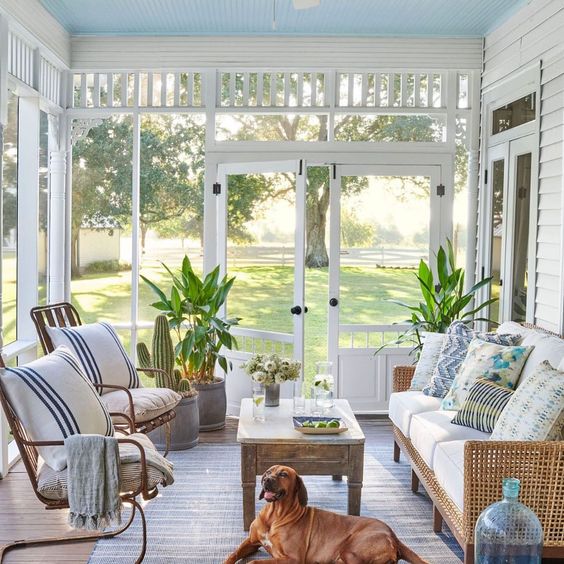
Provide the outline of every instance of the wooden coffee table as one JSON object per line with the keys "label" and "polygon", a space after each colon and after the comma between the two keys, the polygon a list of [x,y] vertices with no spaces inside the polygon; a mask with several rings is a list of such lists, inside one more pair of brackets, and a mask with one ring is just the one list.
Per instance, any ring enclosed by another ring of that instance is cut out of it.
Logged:
{"label": "wooden coffee table", "polygon": [[289,399],[280,399],[280,407],[266,408],[266,422],[254,422],[252,415],[252,399],[242,399],[237,439],[241,446],[241,474],[243,493],[243,507],[244,529],[248,530],[255,517],[255,504],[256,476],[261,475],[271,466],[278,464],[292,466],[300,475],[327,475],[337,479],[346,474],[348,481],[348,514],[359,516],[363,473],[365,437],[353,413],[347,400],[337,399],[334,406],[327,415],[342,418],[349,430],[341,434],[323,435],[306,435],[294,430],[292,418],[293,401]]}

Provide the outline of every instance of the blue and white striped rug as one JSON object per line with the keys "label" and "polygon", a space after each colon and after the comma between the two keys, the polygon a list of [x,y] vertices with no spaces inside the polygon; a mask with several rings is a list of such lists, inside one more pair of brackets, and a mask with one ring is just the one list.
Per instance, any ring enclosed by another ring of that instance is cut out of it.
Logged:
{"label": "blue and white striped rug", "polygon": [[[221,564],[225,557],[246,537],[242,527],[242,495],[240,483],[240,447],[233,444],[202,444],[189,451],[170,453],[170,459],[175,465],[175,485],[161,490],[160,496],[145,505],[148,524],[148,546],[145,564],[161,564],[180,562],[190,564]],[[366,445],[364,481],[361,514],[381,519],[391,526],[400,539],[431,563],[444,564],[459,564],[463,553],[449,531],[437,536],[432,531],[432,506],[427,494],[412,494],[410,488],[410,466],[404,462],[397,464],[392,461],[391,445]],[[137,520],[129,530],[117,538],[98,541],[89,560],[90,564],[131,563],[139,550],[140,524]],[[333,482],[330,477],[304,477],[311,505],[344,513],[347,505],[347,482]],[[253,558],[260,559],[268,556],[262,551]],[[263,502],[257,502],[257,510],[261,507]]]}

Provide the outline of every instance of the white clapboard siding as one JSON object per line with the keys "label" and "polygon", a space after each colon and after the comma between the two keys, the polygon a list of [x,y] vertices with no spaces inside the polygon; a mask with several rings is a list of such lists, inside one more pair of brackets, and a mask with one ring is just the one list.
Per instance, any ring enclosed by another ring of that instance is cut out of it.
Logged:
{"label": "white clapboard siding", "polygon": [[102,71],[127,68],[133,70],[165,67],[172,69],[195,68],[211,68],[231,66],[253,68],[300,68],[305,69],[331,67],[364,70],[372,70],[376,68],[400,69],[460,69],[469,70],[481,68],[482,42],[480,38],[448,38],[332,37],[171,37],[162,36],[158,37],[102,37],[72,37],[72,65],[75,70]]}
{"label": "white clapboard siding", "polygon": [[549,329],[562,332],[564,321],[561,306],[563,302],[564,283],[562,227],[563,215],[562,195],[564,188],[564,139],[564,42],[564,2],[560,0],[533,0],[485,38],[483,88],[487,88],[531,65],[541,61],[541,76],[539,172],[539,187],[535,313],[535,322]]}

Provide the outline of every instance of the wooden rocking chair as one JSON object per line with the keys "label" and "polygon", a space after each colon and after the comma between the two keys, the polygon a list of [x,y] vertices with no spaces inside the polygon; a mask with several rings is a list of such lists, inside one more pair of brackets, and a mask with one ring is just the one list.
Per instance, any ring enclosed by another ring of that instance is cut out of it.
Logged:
{"label": "wooden rocking chair", "polygon": [[[63,302],[32,308],[30,314],[35,325],[45,355],[52,352],[55,348],[46,328],[51,327],[74,327],[82,325],[79,313],[73,305],[67,302]],[[150,420],[141,422],[135,420],[134,400],[132,394],[126,387],[115,385],[92,383],[101,393],[103,389],[123,390],[127,395],[130,415],[121,413],[119,421],[114,418],[114,427],[125,434],[129,434],[128,429],[132,425],[136,432],[145,434],[165,424],[165,433],[166,447],[164,457],[168,454],[170,443],[170,421],[175,418],[176,412],[172,409]],[[137,371],[149,374],[155,374],[163,371],[156,368],[138,368]],[[122,416],[128,423],[120,423]]]}
{"label": "wooden rocking chair", "polygon": [[[103,538],[115,537],[128,529],[134,520],[136,510],[138,509],[142,523],[142,545],[140,554],[136,560],[136,564],[142,562],[145,556],[147,540],[147,530],[146,521],[143,509],[135,497],[140,495],[145,501],[154,498],[158,493],[157,487],[149,487],[145,451],[139,442],[129,438],[120,438],[118,444],[130,443],[140,450],[140,474],[138,482],[133,490],[120,494],[123,503],[131,506],[131,513],[126,523],[118,529],[110,532],[81,534],[56,537],[47,537],[16,540],[0,547],[0,564],[5,553],[14,548],[63,543],[94,541]],[[58,509],[68,509],[68,499],[51,499],[44,496],[39,490],[39,460],[38,447],[65,445],[63,441],[31,441],[28,436],[21,422],[12,408],[0,384],[0,401],[8,422],[35,494],[47,510]],[[0,367],[5,368],[4,363],[0,356]]]}

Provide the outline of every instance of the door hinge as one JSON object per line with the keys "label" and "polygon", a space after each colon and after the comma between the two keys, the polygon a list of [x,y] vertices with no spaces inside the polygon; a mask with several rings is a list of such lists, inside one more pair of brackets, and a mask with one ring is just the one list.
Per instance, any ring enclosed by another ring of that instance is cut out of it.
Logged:
{"label": "door hinge", "polygon": [[221,184],[216,182],[216,183],[213,184],[213,190],[212,190],[214,195],[220,195],[221,193]]}
{"label": "door hinge", "polygon": [[298,175],[301,176],[303,175],[303,161],[301,158],[299,161],[299,170]]}
{"label": "door hinge", "polygon": [[445,195],[446,191],[446,189],[444,185],[443,184],[439,184],[436,188],[437,196],[441,197]]}
{"label": "door hinge", "polygon": [[333,180],[336,180],[337,171],[336,170],[336,166],[337,166],[334,162],[332,165],[332,172]]}
{"label": "door hinge", "polygon": [[481,268],[481,279],[483,280],[485,277],[485,268],[483,265]]}
{"label": "door hinge", "polygon": [[487,185],[488,181],[488,171],[489,170],[485,169],[484,174],[484,184]]}

